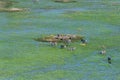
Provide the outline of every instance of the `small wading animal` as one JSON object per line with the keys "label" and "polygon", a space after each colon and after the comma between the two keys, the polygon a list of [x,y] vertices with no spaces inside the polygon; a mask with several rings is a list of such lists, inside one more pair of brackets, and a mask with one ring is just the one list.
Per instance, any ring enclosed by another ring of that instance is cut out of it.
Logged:
{"label": "small wading animal", "polygon": [[100,50],[100,54],[105,54],[106,52],[106,50],[102,50],[101,52]]}
{"label": "small wading animal", "polygon": [[66,45],[60,45],[61,50],[62,49],[66,48]]}
{"label": "small wading animal", "polygon": [[51,43],[50,41],[50,46],[57,46],[57,42],[53,41]]}
{"label": "small wading animal", "polygon": [[82,44],[79,45],[86,46],[87,42],[87,40],[83,39],[81,39]]}
{"label": "small wading animal", "polygon": [[73,51],[77,48],[75,47],[72,47],[68,48],[68,50]]}
{"label": "small wading animal", "polygon": [[112,58],[108,57],[108,63],[111,64],[111,59]]}
{"label": "small wading animal", "polygon": [[66,45],[70,45],[71,41],[71,39],[64,39],[64,41]]}
{"label": "small wading animal", "polygon": [[106,54],[106,48],[103,44],[100,48],[101,48],[101,51],[98,53],[102,54]]}
{"label": "small wading animal", "polygon": [[81,39],[81,42],[84,44],[88,43],[87,42],[87,40],[83,39]]}

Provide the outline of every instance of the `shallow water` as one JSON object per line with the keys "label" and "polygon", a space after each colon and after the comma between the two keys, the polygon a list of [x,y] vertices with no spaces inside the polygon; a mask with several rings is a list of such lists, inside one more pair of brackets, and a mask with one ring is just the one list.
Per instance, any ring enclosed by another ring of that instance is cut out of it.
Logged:
{"label": "shallow water", "polygon": [[72,13],[70,12],[81,11],[89,11],[89,9],[85,8],[69,8],[67,9],[36,9],[32,10],[35,12],[39,12],[50,13],[60,14],[59,13],[69,12]]}
{"label": "shallow water", "polygon": [[[34,6],[29,6],[34,4],[30,2],[26,2],[24,3],[22,2],[18,5],[23,5],[31,8],[30,11],[26,12],[18,12],[12,13],[8,12],[1,12],[0,15],[0,25],[1,23],[0,30],[0,65],[0,71],[1,69],[0,76],[1,74],[0,79],[3,80],[31,80],[29,79],[38,80],[40,79],[45,80],[81,80],[119,80],[120,70],[119,61],[119,37],[120,29],[119,24],[110,24],[112,23],[106,21],[102,22],[100,22],[97,18],[96,21],[94,21],[89,19],[83,18],[85,19],[79,20],[80,16],[81,17],[79,13],[89,12],[93,11],[93,13],[98,11],[102,14],[107,12],[108,11],[114,12],[113,7],[108,10],[109,5],[98,3],[102,0],[94,1],[86,0],[82,6],[77,4],[78,3],[72,4],[76,6],[74,7],[75,6],[70,7],[71,3],[69,4],[59,4],[60,8],[58,7],[58,3],[49,2],[44,5],[42,5],[42,7],[46,7],[41,9],[41,5]],[[59,33],[60,34],[75,34],[84,35],[85,37],[88,41],[89,42],[87,46],[80,46],[80,41],[70,45],[77,47],[78,48],[74,51],[67,51],[67,49],[60,49],[57,47],[51,47],[50,48],[49,43],[38,42],[33,39],[36,38],[42,37],[46,35],[55,35]],[[98,53],[100,49],[96,49],[104,43],[107,47],[107,54],[105,55],[99,55]],[[78,19],[77,19],[73,17],[73,18],[63,17],[66,15],[70,15],[70,17],[74,16],[72,15],[77,15],[77,11],[78,13]],[[112,64],[108,64],[107,62],[107,58],[108,56],[112,57]],[[48,5],[52,5],[53,8],[49,9],[45,9],[48,8]],[[112,22],[111,19],[107,20]],[[54,7],[56,6],[57,8]]]}

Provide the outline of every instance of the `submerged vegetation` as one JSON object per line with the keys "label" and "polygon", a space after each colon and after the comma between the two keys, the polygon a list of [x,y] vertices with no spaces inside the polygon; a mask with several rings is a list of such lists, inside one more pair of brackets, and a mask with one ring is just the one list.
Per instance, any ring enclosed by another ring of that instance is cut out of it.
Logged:
{"label": "submerged vegetation", "polygon": [[[1,6],[1,8],[29,8],[29,11],[17,12],[0,12],[0,24],[1,22],[0,31],[0,80],[120,80],[120,64],[119,66],[120,58],[120,29],[120,15],[119,11],[120,7],[119,5],[120,1],[118,0],[77,0],[73,3],[64,3],[54,2],[54,0],[38,0],[40,3],[35,3],[31,0],[13,0],[19,3],[9,6],[10,7]],[[55,47],[51,47],[48,42],[42,42],[41,39],[46,38],[46,35],[57,34],[70,34],[75,35],[73,34],[85,36],[85,38],[89,43],[85,46],[81,45],[81,41],[76,41],[70,44],[69,48],[76,50],[72,50],[60,49],[59,47],[62,43]],[[112,58],[109,65],[108,57]],[[100,54],[101,51],[104,51],[104,54]],[[37,38],[38,41],[33,40]],[[105,46],[105,48],[102,47]]]}

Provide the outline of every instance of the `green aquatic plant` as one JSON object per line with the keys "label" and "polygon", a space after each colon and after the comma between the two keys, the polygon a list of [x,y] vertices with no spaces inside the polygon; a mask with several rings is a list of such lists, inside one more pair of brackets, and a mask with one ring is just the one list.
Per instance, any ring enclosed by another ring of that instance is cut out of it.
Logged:
{"label": "green aquatic plant", "polygon": [[[119,25],[120,20],[119,9],[119,5],[113,6],[110,3],[115,2],[120,0],[110,0],[112,1],[106,0],[75,0],[78,2],[74,3],[61,3],[53,2],[53,0],[40,0],[40,4],[35,4],[30,0],[13,0],[15,1],[19,1],[20,3],[14,5],[14,7],[21,7],[26,8],[26,7],[31,9],[31,11],[15,12],[17,13],[11,12],[0,12],[0,25],[1,23],[0,30],[0,80],[119,80],[120,78],[120,64],[119,66],[120,60],[120,48],[119,50],[120,44],[120,29]],[[87,46],[81,46],[79,41],[75,41],[75,42],[70,44],[70,47],[76,47],[75,51],[71,51],[64,49],[59,49],[59,44],[55,47],[49,46],[47,42],[34,41],[34,38],[43,38],[52,34],[59,34],[57,33],[67,34],[71,34],[84,35],[88,42]],[[106,45],[106,54],[102,55],[98,54],[100,46]],[[109,55],[112,59],[112,64],[108,64],[107,59]],[[53,9],[47,10],[45,9],[51,5]],[[100,6],[103,1],[104,5]],[[80,32],[79,29],[83,29]],[[81,8],[84,9],[85,10],[81,10]]]}

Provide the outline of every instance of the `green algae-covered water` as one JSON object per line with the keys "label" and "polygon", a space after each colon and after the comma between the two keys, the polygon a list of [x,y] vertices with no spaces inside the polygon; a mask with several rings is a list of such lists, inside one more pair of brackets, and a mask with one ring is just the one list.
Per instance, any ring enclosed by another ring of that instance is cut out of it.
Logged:
{"label": "green algae-covered water", "polygon": [[[108,1],[108,0],[103,1],[99,0],[75,0],[78,2],[70,3],[58,3],[51,0],[40,0],[36,3],[33,3],[32,0],[13,0],[18,2],[11,7],[27,8],[29,10],[22,12],[0,12],[0,80],[120,80],[120,42],[120,0],[113,0]],[[51,47],[48,43],[38,42],[33,39],[38,38],[47,35],[55,35],[57,34],[72,34],[83,35],[88,41],[87,46],[81,46],[80,42],[71,43],[72,46],[76,47],[76,51],[69,51],[66,49],[59,49],[59,45],[56,47]],[[106,54],[102,55],[98,54],[101,49],[102,45],[106,46]],[[112,64],[108,64],[107,59],[110,56],[112,60]]]}

